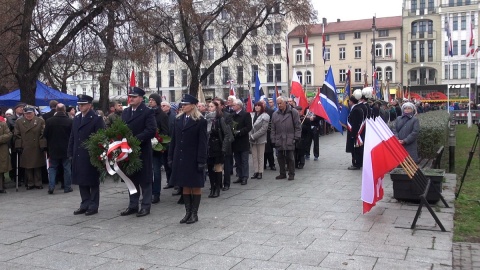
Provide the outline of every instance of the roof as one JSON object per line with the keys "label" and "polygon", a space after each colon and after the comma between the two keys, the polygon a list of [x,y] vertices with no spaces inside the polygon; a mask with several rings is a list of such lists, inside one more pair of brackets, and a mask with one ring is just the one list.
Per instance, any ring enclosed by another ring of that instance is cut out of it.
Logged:
{"label": "roof", "polygon": [[[372,27],[372,18],[367,19],[357,20],[334,22],[328,22],[325,26],[325,34],[337,33],[359,31],[371,31]],[[378,30],[385,29],[402,28],[402,16],[394,16],[392,17],[376,18],[375,21],[376,27]],[[316,24],[309,26],[308,34],[313,36],[322,34],[322,24]],[[291,37],[303,36],[305,33],[304,26],[300,25],[290,32],[288,36]]]}

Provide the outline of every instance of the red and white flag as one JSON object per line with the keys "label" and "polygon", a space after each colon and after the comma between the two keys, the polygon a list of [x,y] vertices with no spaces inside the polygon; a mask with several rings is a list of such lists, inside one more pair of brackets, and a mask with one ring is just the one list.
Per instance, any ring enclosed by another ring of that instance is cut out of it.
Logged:
{"label": "red and white flag", "polygon": [[470,31],[469,46],[466,56],[467,57],[471,56],[475,56],[476,52],[476,50],[474,44],[473,28],[473,24],[471,23],[470,27]]}
{"label": "red and white flag", "polygon": [[[128,93],[130,93],[136,85],[136,82],[135,75],[133,67],[132,69],[129,85]],[[130,96],[128,96],[127,99],[127,104],[129,104],[130,98]]]}
{"label": "red and white flag", "polygon": [[383,181],[384,175],[399,165],[409,154],[403,149],[403,151],[398,148],[403,148],[399,143],[398,140],[389,129],[385,129],[385,124],[381,118],[377,117],[376,120],[370,119],[366,119],[366,131],[364,147],[362,178],[362,185],[361,198],[363,202],[363,212],[364,214],[370,211],[377,202],[383,198],[384,191],[383,188]]}
{"label": "red and white flag", "polygon": [[299,105],[297,106],[301,106],[304,109],[306,109],[309,105],[305,95],[305,93],[303,89],[299,79],[295,70],[294,69],[292,77],[291,94],[295,96],[295,97],[299,99],[297,103]]}
{"label": "red and white flag", "polygon": [[235,90],[234,87],[234,80],[229,80],[228,82],[230,87],[229,92],[229,96],[236,96]]}

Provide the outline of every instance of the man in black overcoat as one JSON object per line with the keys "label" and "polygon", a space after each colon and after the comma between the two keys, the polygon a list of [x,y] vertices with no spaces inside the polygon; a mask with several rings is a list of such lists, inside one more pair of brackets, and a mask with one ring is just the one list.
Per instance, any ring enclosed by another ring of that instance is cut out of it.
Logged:
{"label": "man in black overcoat", "polygon": [[[152,147],[151,140],[155,135],[157,127],[154,110],[149,109],[145,104],[143,98],[145,94],[145,91],[135,86],[129,94],[129,107],[122,112],[122,119],[130,129],[135,137],[140,141],[141,153],[140,157],[143,165],[142,169],[129,177],[132,181],[137,189],[137,193],[129,195],[130,200],[128,208],[120,214],[126,216],[136,213],[137,218],[138,217],[149,215],[152,201],[152,187],[153,177],[152,156],[153,152]],[[139,206],[140,188],[142,191],[142,197],[141,208],[139,211]]]}
{"label": "man in black overcoat", "polygon": [[234,102],[232,107],[234,111],[232,114],[233,126],[233,131],[235,139],[232,145],[232,149],[234,156],[238,178],[238,179],[232,183],[240,183],[246,186],[249,175],[249,149],[250,151],[249,133],[252,129],[252,121],[250,113],[246,112],[243,108],[243,104],[241,100],[237,99]]}
{"label": "man in black overcoat", "polygon": [[71,158],[68,157],[67,152],[73,121],[66,113],[66,109],[64,104],[58,103],[55,110],[56,112],[53,116],[46,121],[44,132],[44,136],[47,140],[49,160],[48,177],[49,175],[49,188],[48,193],[53,194],[56,182],[56,177],[59,168],[63,168],[64,192],[67,193],[72,191],[71,184]]}
{"label": "man in black overcoat", "polygon": [[81,113],[74,117],[72,129],[69,140],[67,156],[72,158],[72,183],[78,185],[82,201],[78,210],[74,211],[74,215],[84,214],[91,215],[98,213],[99,201],[99,171],[91,164],[88,150],[82,145],[88,139],[91,134],[95,133],[99,130],[105,128],[105,124],[102,117],[97,115],[92,109],[92,104],[93,98],[86,95],[77,95],[78,99],[77,103]]}
{"label": "man in black overcoat", "polygon": [[365,118],[365,112],[363,107],[362,109],[362,104],[356,99],[353,94],[349,99],[350,112],[348,117],[347,124],[347,131],[346,152],[351,153],[352,157],[352,165],[347,169],[352,170],[359,170],[363,165],[363,144],[364,136],[362,139],[361,132],[362,124]]}

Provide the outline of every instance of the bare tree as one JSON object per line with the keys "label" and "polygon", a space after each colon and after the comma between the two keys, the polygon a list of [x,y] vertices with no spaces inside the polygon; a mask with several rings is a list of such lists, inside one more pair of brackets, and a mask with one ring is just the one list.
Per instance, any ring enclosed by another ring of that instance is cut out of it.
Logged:
{"label": "bare tree", "polygon": [[[159,43],[172,52],[186,65],[191,79],[188,91],[191,95],[196,95],[200,81],[206,80],[209,74],[219,65],[233,56],[238,47],[246,41],[252,44],[258,44],[266,41],[252,35],[276,16],[282,16],[286,19],[299,23],[308,23],[316,18],[310,0],[266,0],[262,1],[250,0],[214,0],[196,1],[192,0],[158,1],[139,0],[130,6],[130,10],[137,20],[138,26],[145,33],[151,36],[152,40]],[[208,46],[213,43],[220,44],[221,51],[213,57],[206,57]],[[218,38],[210,41],[207,31],[213,30]],[[266,31],[276,31],[272,26]],[[258,46],[259,49],[266,46]]]}

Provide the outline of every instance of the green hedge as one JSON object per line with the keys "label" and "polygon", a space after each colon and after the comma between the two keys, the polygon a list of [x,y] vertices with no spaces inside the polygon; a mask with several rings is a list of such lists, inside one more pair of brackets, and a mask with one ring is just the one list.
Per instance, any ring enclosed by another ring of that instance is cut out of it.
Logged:
{"label": "green hedge", "polygon": [[437,111],[431,111],[426,113],[418,114],[417,116],[420,122],[420,131],[418,139],[418,148],[419,156],[423,158],[434,158],[438,149],[443,145],[445,149],[442,159],[444,161],[447,154],[448,144],[448,125],[449,117],[448,113],[444,110],[439,110]]}

